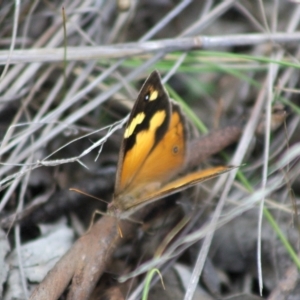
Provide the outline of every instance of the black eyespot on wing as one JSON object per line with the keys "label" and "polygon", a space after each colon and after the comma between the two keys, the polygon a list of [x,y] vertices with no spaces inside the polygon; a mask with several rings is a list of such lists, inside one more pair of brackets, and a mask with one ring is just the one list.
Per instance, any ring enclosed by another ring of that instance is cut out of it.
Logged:
{"label": "black eyespot on wing", "polygon": [[149,101],[150,97],[150,92],[148,92],[144,97],[144,99],[147,103]]}
{"label": "black eyespot on wing", "polygon": [[173,152],[173,154],[177,154],[179,151],[179,150],[178,146],[174,146],[172,150]]}

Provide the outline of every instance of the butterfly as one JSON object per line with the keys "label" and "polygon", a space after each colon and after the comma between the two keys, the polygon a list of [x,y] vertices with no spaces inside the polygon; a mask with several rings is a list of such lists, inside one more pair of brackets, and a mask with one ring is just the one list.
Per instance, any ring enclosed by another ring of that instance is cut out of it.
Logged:
{"label": "butterfly", "polygon": [[113,200],[108,206],[107,214],[123,219],[128,218],[128,216],[142,207],[152,202],[175,193],[203,181],[217,176],[225,172],[229,171],[234,167],[226,166],[220,166],[192,172],[182,175],[187,163],[189,131],[186,117],[183,114],[179,105],[169,98],[168,94],[163,85],[158,71],[153,71],[147,79],[142,87],[129,117],[124,133],[119,156]]}

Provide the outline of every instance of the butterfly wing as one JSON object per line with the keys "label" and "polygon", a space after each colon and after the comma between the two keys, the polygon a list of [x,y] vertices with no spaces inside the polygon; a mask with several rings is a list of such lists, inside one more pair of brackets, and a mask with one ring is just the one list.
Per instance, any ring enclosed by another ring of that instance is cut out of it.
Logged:
{"label": "butterfly wing", "polygon": [[120,196],[125,195],[121,200],[125,209],[132,205],[132,200],[142,199],[149,191],[157,189],[179,173],[185,165],[186,143],[186,135],[185,120],[181,113],[179,106],[172,102],[172,109],[171,120],[167,131],[156,146],[150,151],[143,164],[140,165],[134,176],[132,183],[124,191]]}
{"label": "butterfly wing", "polygon": [[[185,165],[186,149],[187,131],[185,119],[181,112],[180,108],[175,102],[170,102],[172,107],[171,118],[168,129],[158,142],[148,154],[141,165],[137,165],[135,172],[132,177],[134,180],[123,190],[121,190],[119,194],[115,194],[113,205],[121,211],[125,211],[136,205],[138,203],[146,202],[148,198],[147,195],[152,192],[158,190],[171,179],[175,177],[182,170]],[[124,161],[124,165],[128,164],[132,161],[134,161],[134,157],[130,150],[126,155]],[[141,142],[137,136],[137,143],[139,146]],[[146,132],[141,134],[148,134]]]}
{"label": "butterfly wing", "polygon": [[[137,174],[137,181],[135,180],[136,189],[142,191],[147,190],[147,186],[155,184],[156,188],[167,182],[178,174],[182,170],[185,165],[186,149],[187,132],[185,120],[182,114],[179,106],[175,103],[171,101],[172,111],[169,127],[165,134],[157,145],[152,150]],[[136,185],[136,181],[140,183]],[[144,189],[141,188],[143,185]]]}
{"label": "butterfly wing", "polygon": [[119,194],[125,194],[133,188],[145,181],[144,175],[137,176],[150,154],[163,137],[169,128],[171,113],[171,107],[168,95],[162,84],[158,71],[153,71],[143,85],[130,115],[129,120],[126,126],[119,156],[119,160],[115,188],[115,194],[114,198],[117,198]]}
{"label": "butterfly wing", "polygon": [[196,184],[212,178],[216,177],[233,169],[237,167],[229,166],[218,166],[212,168],[196,171],[188,174],[184,176],[178,178],[164,185],[159,189],[153,191],[147,194],[145,193],[142,198],[135,199],[134,206],[132,206],[126,210],[126,208],[123,208],[121,217],[125,218],[132,213],[143,206],[161,198],[171,195],[175,193],[183,190]]}

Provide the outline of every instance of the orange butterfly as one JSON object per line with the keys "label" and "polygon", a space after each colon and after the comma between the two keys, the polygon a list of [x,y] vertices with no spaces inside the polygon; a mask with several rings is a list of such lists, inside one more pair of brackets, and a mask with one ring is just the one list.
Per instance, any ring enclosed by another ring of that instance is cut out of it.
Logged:
{"label": "orange butterfly", "polygon": [[187,121],[181,111],[180,106],[170,99],[167,92],[162,84],[159,73],[155,71],[153,71],[143,85],[133,108],[126,126],[119,156],[113,201],[108,206],[108,214],[122,219],[126,218],[131,214],[143,206],[163,197],[177,192],[203,181],[217,176],[225,172],[229,171],[234,167],[226,166],[220,166],[198,171],[192,172],[186,175],[180,175],[184,170],[187,161],[188,133]]}

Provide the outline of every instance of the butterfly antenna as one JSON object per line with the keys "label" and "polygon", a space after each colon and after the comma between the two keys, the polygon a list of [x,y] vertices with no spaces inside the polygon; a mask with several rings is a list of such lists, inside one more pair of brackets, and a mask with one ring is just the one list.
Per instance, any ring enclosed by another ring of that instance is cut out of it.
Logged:
{"label": "butterfly antenna", "polygon": [[97,200],[105,203],[108,204],[109,202],[102,199],[94,196],[90,194],[87,193],[75,188],[71,188],[68,190],[76,192],[80,194],[84,195]]}

